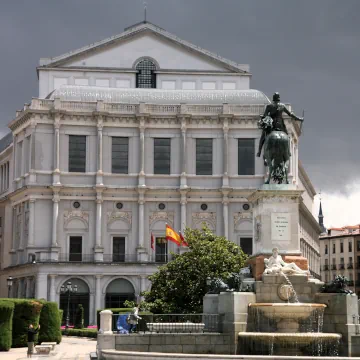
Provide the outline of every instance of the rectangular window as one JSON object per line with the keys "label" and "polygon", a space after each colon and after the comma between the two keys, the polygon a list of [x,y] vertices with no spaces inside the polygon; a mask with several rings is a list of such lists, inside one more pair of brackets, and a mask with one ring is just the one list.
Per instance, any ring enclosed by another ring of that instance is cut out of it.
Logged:
{"label": "rectangular window", "polygon": [[128,174],[128,154],[129,142],[129,138],[125,137],[112,137],[112,173],[127,174]]}
{"label": "rectangular window", "polygon": [[360,251],[360,242],[358,239],[357,244],[357,251]]}
{"label": "rectangular window", "polygon": [[125,237],[113,237],[113,262],[124,262],[125,260]]}
{"label": "rectangular window", "polygon": [[196,175],[212,175],[212,167],[213,139],[196,139]]}
{"label": "rectangular window", "polygon": [[70,135],[69,138],[69,172],[86,172],[86,136],[74,135]]}
{"label": "rectangular window", "polygon": [[353,242],[349,241],[348,246],[348,251],[351,252],[352,252],[352,243]]}
{"label": "rectangular window", "polygon": [[336,251],[336,245],[334,242],[333,247],[333,253],[337,252]]}
{"label": "rectangular window", "polygon": [[171,139],[167,138],[154,138],[154,174],[170,174],[170,168],[171,148]]}
{"label": "rectangular window", "polygon": [[343,253],[344,251],[344,246],[342,245],[344,245],[342,241],[340,244],[340,252]]}
{"label": "rectangular window", "polygon": [[255,139],[238,139],[238,175],[255,175]]}
{"label": "rectangular window", "polygon": [[69,261],[82,261],[82,237],[80,236],[72,236],[70,237],[69,250]]}
{"label": "rectangular window", "polygon": [[155,257],[155,261],[158,262],[166,263],[168,259],[168,251],[167,247],[168,245],[167,241],[165,237],[157,237],[156,240]]}
{"label": "rectangular window", "polygon": [[328,254],[328,245],[325,245],[325,254]]}
{"label": "rectangular window", "polygon": [[240,238],[240,246],[244,253],[248,255],[252,255],[252,238]]}

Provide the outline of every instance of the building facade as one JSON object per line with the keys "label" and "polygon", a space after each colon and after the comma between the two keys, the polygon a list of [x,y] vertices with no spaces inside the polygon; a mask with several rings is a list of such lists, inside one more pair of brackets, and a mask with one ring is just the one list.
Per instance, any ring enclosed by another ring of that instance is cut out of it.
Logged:
{"label": "building facade", "polygon": [[347,226],[340,228],[329,228],[326,233],[320,236],[321,270],[321,279],[326,282],[333,280],[338,275],[346,276],[349,281],[349,288],[359,295],[360,293],[360,225],[353,226]]}
{"label": "building facade", "polygon": [[[261,133],[256,124],[269,100],[262,92],[250,89],[249,66],[235,63],[180,39],[153,24],[145,22],[130,27],[117,36],[52,59],[41,59],[37,69],[39,78],[39,95],[23,108],[10,123],[11,134],[0,142],[1,217],[2,221],[0,296],[7,296],[6,279],[9,275],[15,279],[10,296],[44,298],[58,302],[64,309],[67,297],[60,290],[69,280],[77,286],[78,292],[72,295],[71,306],[82,303],[85,309],[86,323],[96,323],[96,308],[121,307],[125,299],[136,299],[151,285],[147,277],[156,271],[158,265],[169,261],[171,252],[187,251],[164,240],[166,222],[179,231],[187,227],[200,228],[204,223],[218,235],[223,235],[241,246],[249,254],[253,254],[253,226],[252,209],[246,197],[263,184],[266,175],[263,160],[255,156]],[[299,247],[308,259],[313,276],[320,275],[319,240],[320,228],[311,213],[315,191],[298,158],[300,127],[296,122],[286,117],[292,153],[289,168],[289,181],[304,191],[300,205]],[[155,250],[151,249],[151,233],[155,238]]]}

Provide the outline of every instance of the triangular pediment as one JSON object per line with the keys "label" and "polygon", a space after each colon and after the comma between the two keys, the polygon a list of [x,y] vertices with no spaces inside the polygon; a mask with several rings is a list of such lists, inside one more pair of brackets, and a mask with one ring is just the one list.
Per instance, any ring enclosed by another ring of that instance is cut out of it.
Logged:
{"label": "triangular pediment", "polygon": [[155,60],[160,70],[177,70],[181,71],[188,70],[248,73],[247,65],[240,65],[183,40],[150,23],[141,23],[126,29],[123,33],[71,52],[51,59],[41,64],[45,67],[67,67],[106,68],[129,69],[133,68],[139,58],[149,57]]}

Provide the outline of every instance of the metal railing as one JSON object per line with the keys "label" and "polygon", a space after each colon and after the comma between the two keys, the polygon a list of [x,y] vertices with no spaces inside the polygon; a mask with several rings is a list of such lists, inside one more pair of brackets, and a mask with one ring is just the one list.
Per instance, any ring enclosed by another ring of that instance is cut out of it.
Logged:
{"label": "metal railing", "polygon": [[323,269],[324,271],[328,271],[329,269],[329,265],[323,265]]}
{"label": "metal railing", "polygon": [[61,262],[61,261],[76,262],[94,262],[94,254],[73,253],[72,253],[59,253],[58,257],[58,261]]}
{"label": "metal railing", "polygon": [[340,270],[344,270],[345,269],[345,265],[346,264],[343,263],[339,264],[339,268]]}
{"label": "metal railing", "polygon": [[[141,318],[133,331],[136,332],[167,333],[196,333],[221,332],[219,318],[219,314],[156,314],[144,315],[138,314]],[[120,332],[129,330],[126,319],[129,314],[114,314],[112,317],[112,328],[114,332]]]}
{"label": "metal railing", "polygon": [[331,267],[332,270],[336,270],[337,268],[336,264],[332,264]]}
{"label": "metal railing", "polygon": [[353,263],[348,263],[347,268],[348,269],[353,269],[354,265],[353,267]]}
{"label": "metal railing", "polygon": [[103,262],[108,263],[115,263],[132,262],[136,262],[138,261],[138,257],[137,254],[103,254]]}

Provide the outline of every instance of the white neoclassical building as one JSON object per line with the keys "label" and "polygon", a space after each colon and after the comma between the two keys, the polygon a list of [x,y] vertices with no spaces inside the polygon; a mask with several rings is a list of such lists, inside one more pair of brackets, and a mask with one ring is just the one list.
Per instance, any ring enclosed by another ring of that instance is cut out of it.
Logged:
{"label": "white neoclassical building", "polygon": [[[250,89],[251,74],[248,65],[239,65],[181,39],[146,21],[127,28],[121,34],[57,57],[41,59],[37,71],[39,79],[39,95],[23,108],[9,124],[11,133],[0,141],[0,185],[1,249],[0,297],[7,296],[6,278],[11,275],[14,279],[10,296],[44,298],[58,302],[64,309],[67,297],[61,293],[61,286],[70,280],[79,289],[71,298],[71,308],[81,302],[85,308],[86,323],[96,323],[96,310],[105,306],[121,307],[125,299],[133,299],[150,286],[148,276],[155,272],[158,265],[169,261],[171,251],[179,251],[174,244],[164,241],[166,222],[179,231],[186,226],[199,227],[204,222],[215,232],[242,246],[247,253],[252,254],[253,242],[252,208],[246,197],[264,182],[265,168],[262,159],[255,157],[261,133],[256,124],[269,100],[262,92]],[[300,127],[295,121],[285,118],[291,141],[290,181],[304,191],[300,205],[299,242],[314,275],[319,275],[319,227],[311,212],[315,191],[298,158]],[[155,250],[151,249],[151,233],[155,238]]]}

